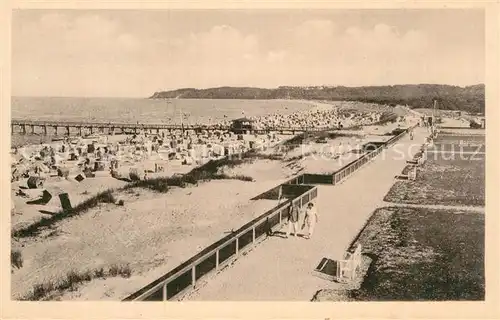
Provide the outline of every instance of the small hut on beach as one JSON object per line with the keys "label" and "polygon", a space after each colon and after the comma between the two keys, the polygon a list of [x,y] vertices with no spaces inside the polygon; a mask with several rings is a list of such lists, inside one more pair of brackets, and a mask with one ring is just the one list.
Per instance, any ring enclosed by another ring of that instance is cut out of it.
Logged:
{"label": "small hut on beach", "polygon": [[245,118],[242,118],[236,119],[232,121],[231,131],[236,134],[245,134],[249,132],[250,131],[254,130],[254,121],[248,118],[243,117]]}

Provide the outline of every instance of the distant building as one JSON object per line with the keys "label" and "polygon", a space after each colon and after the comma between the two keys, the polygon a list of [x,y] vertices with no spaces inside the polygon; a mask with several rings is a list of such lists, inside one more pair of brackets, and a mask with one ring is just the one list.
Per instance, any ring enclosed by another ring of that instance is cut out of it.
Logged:
{"label": "distant building", "polygon": [[233,120],[231,128],[234,133],[246,133],[250,131],[254,130],[254,121],[250,119],[246,118],[241,118]]}

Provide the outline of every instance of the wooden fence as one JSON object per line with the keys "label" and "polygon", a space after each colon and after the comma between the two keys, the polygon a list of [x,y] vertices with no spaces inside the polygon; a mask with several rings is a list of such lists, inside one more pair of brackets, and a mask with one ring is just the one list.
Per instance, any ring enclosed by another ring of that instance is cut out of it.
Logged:
{"label": "wooden fence", "polygon": [[302,185],[300,189],[306,191],[293,199],[288,199],[284,202],[243,226],[238,230],[209,246],[193,257],[172,270],[165,275],[124,299],[123,301],[161,301],[170,300],[196,287],[196,283],[205,276],[222,268],[239,257],[242,252],[256,245],[259,239],[265,236],[271,229],[281,225],[288,217],[289,209],[292,203],[300,206],[304,206],[317,197],[317,187],[313,186],[306,186]]}

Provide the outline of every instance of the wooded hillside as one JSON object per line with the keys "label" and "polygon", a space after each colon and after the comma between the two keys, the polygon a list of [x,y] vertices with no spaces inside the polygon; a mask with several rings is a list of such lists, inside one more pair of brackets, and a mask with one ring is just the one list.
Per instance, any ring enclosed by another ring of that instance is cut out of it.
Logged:
{"label": "wooded hillside", "polygon": [[301,87],[285,86],[274,89],[268,89],[248,87],[224,87],[204,89],[187,88],[169,91],[156,92],[150,99],[171,99],[175,98],[186,99],[294,99],[317,100],[330,100],[334,101],[345,100],[394,105],[399,104],[407,105],[412,108],[427,108],[432,107],[434,98],[438,100],[439,109],[460,110],[476,113],[484,113],[485,98],[485,86],[482,84],[464,87],[428,84],[420,84],[416,85],[375,86],[357,87],[328,87],[324,86],[312,87]]}

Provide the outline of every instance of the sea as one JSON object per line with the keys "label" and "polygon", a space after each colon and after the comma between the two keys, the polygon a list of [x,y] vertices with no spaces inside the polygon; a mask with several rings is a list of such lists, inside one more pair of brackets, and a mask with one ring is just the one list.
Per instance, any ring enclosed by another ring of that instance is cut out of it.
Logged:
{"label": "sea", "polygon": [[36,120],[98,122],[141,123],[158,123],[179,124],[181,120],[185,124],[208,123],[215,122],[243,117],[262,116],[275,113],[288,114],[314,107],[313,103],[307,101],[285,100],[246,100],[224,99],[180,99],[162,100],[142,98],[94,98],[50,97],[11,97],[11,119]]}

